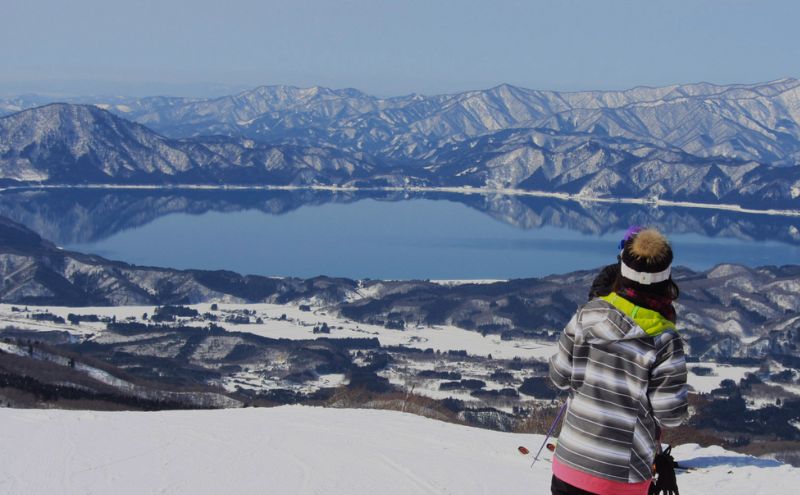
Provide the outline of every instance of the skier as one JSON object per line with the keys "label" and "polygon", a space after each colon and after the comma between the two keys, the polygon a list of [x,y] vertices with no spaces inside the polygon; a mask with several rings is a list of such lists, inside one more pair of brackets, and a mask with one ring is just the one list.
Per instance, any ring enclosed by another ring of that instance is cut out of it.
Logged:
{"label": "skier", "polygon": [[[678,289],[671,277],[672,249],[662,234],[653,228],[633,231],[623,240],[616,277],[609,292],[581,306],[565,328],[559,340],[558,352],[550,358],[550,378],[557,387],[569,391],[568,405],[555,452],[551,490],[553,495],[647,495],[652,481],[652,465],[660,447],[660,428],[678,426],[687,414],[686,366],[682,342],[675,329],[676,314],[672,302],[678,297]],[[678,494],[673,477],[666,474],[655,488],[660,491]]]}

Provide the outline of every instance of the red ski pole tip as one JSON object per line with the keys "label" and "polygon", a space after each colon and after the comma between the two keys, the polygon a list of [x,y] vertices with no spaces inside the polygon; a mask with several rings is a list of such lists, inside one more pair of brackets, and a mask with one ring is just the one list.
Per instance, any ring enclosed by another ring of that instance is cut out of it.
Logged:
{"label": "red ski pole tip", "polygon": [[523,446],[519,446],[518,449],[521,454],[526,455],[530,453],[528,449],[527,448]]}

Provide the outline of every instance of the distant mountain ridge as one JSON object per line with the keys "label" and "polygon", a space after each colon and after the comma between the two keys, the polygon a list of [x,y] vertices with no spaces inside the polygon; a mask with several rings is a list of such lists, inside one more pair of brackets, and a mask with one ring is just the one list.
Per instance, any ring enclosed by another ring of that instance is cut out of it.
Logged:
{"label": "distant mountain ridge", "polygon": [[[462,186],[553,190],[592,196],[639,197],[791,207],[800,195],[800,80],[784,79],[762,84],[721,86],[708,84],[565,93],[531,90],[508,85],[448,95],[377,98],[352,89],[336,90],[318,87],[264,86],[230,96],[208,99],[171,97],[75,99],[95,107],[66,104],[23,110],[24,106],[42,103],[35,97],[0,100],[0,111],[22,110],[0,119],[0,170],[2,178],[23,182],[139,182],[220,183]],[[37,140],[19,129],[49,129],[48,140]],[[84,146],[61,148],[68,137],[80,135]],[[122,119],[144,125],[149,131],[102,115],[102,108]]]}
{"label": "distant mountain ridge", "polygon": [[320,173],[326,181],[340,174],[346,177],[369,171],[372,167],[366,162],[331,149],[314,148],[291,145],[277,146],[255,142],[249,139],[217,137],[187,140],[172,139],[160,135],[140,124],[125,120],[95,106],[56,103],[19,112],[0,120],[0,176],[7,180],[64,184],[99,183],[206,183],[248,182],[283,183],[311,181]]}
{"label": "distant mountain ridge", "polygon": [[[712,85],[706,83],[668,86],[655,88],[639,87],[621,91],[556,92],[525,89],[505,84],[490,89],[446,95],[377,98],[353,89],[334,90],[320,87],[263,86],[230,96],[208,99],[164,97],[97,99],[88,96],[75,102],[92,103],[172,137],[227,133],[247,135],[277,136],[298,128],[330,129],[339,132],[338,139],[345,140],[349,132],[368,126],[375,140],[388,137],[390,142],[405,132],[439,138],[480,135],[510,128],[545,128],[563,132],[579,131],[620,137],[643,138],[656,144],[676,147],[700,156],[728,155],[733,158],[771,163],[797,152],[798,147],[784,140],[800,138],[800,80],[788,78],[761,84]],[[0,111],[13,112],[41,103],[41,98],[28,97],[0,101]],[[384,136],[382,130],[392,131]]]}

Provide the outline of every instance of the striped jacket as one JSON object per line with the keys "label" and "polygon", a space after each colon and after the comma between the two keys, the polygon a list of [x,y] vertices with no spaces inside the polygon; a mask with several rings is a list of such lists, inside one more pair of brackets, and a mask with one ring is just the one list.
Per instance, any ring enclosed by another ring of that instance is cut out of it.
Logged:
{"label": "striped jacket", "polygon": [[550,378],[558,388],[570,391],[569,403],[555,453],[554,474],[563,481],[590,492],[601,494],[631,494],[646,493],[652,476],[652,461],[657,450],[660,427],[678,426],[687,414],[686,365],[682,341],[672,323],[654,311],[639,307],[613,292],[610,296],[594,299],[579,309],[563,331],[558,344],[558,352],[550,358]]}

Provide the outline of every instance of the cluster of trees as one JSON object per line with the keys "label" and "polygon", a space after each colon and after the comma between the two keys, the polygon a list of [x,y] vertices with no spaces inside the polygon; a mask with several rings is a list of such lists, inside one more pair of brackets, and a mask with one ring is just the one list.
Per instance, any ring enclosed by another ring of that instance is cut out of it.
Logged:
{"label": "cluster of trees", "polygon": [[800,430],[791,424],[800,417],[800,399],[777,400],[776,404],[749,410],[745,396],[755,386],[763,386],[761,380],[754,374],[750,373],[738,383],[730,379],[721,380],[719,389],[714,389],[708,396],[708,403],[697,409],[697,413],[691,418],[691,425],[697,428],[703,428],[737,435],[738,443],[743,445],[749,443],[753,438],[766,436],[784,440],[800,440]]}
{"label": "cluster of trees", "polygon": [[320,324],[313,327],[313,333],[316,334],[322,333],[323,334],[330,334],[331,330],[327,323],[324,322]]}
{"label": "cluster of trees", "polygon": [[550,400],[555,399],[558,395],[558,391],[553,386],[548,377],[538,376],[526,378],[523,383],[519,388],[519,392],[528,395],[536,397],[538,399],[545,399]]}
{"label": "cluster of trees", "polygon": [[0,372],[0,388],[11,388],[32,394],[37,401],[48,402],[53,402],[61,400],[80,401],[98,401],[116,404],[129,408],[144,410],[186,409],[195,407],[190,404],[186,404],[172,400],[155,400],[123,395],[118,393],[103,392],[90,390],[84,387],[75,387],[63,384],[48,384],[31,377],[4,372]]}
{"label": "cluster of trees", "polygon": [[787,369],[780,372],[776,373],[770,375],[770,380],[777,383],[785,383],[789,384],[794,382],[796,373],[794,370]]}
{"label": "cluster of trees", "polygon": [[490,376],[491,379],[498,382],[513,382],[514,378],[513,374],[502,369],[499,368],[492,372]]}
{"label": "cluster of trees", "polygon": [[462,376],[460,372],[450,371],[422,370],[417,373],[418,378],[429,379],[456,380],[461,380]]}
{"label": "cluster of trees", "polygon": [[60,316],[44,311],[46,312],[37,312],[29,314],[28,317],[33,320],[39,321],[43,321],[52,322],[58,324],[65,324],[66,322],[64,318]]}
{"label": "cluster of trees", "polygon": [[225,317],[225,322],[233,324],[249,324],[252,322],[248,316],[236,314],[232,314]]}
{"label": "cluster of trees", "polygon": [[698,376],[711,376],[713,372],[713,369],[709,367],[699,366],[693,366],[688,370],[692,373]]}
{"label": "cluster of trees", "polygon": [[175,321],[177,317],[193,318],[199,316],[199,312],[195,309],[183,306],[166,305],[162,306],[156,307],[151,318],[151,321],[156,322],[171,322]]}
{"label": "cluster of trees", "polygon": [[[69,313],[67,319],[72,325],[77,325],[83,322],[100,322],[101,318],[97,315],[93,314],[81,315]],[[116,316],[113,316],[104,320],[115,322],[116,320]]]}
{"label": "cluster of trees", "polygon": [[486,382],[476,379],[462,379],[458,381],[454,381],[444,382],[440,383],[439,389],[444,391],[455,390],[476,390],[484,388],[486,386]]}
{"label": "cluster of trees", "polygon": [[507,387],[497,390],[476,390],[470,393],[470,396],[485,400],[506,398],[509,399],[515,399],[519,398],[519,394],[516,389]]}

